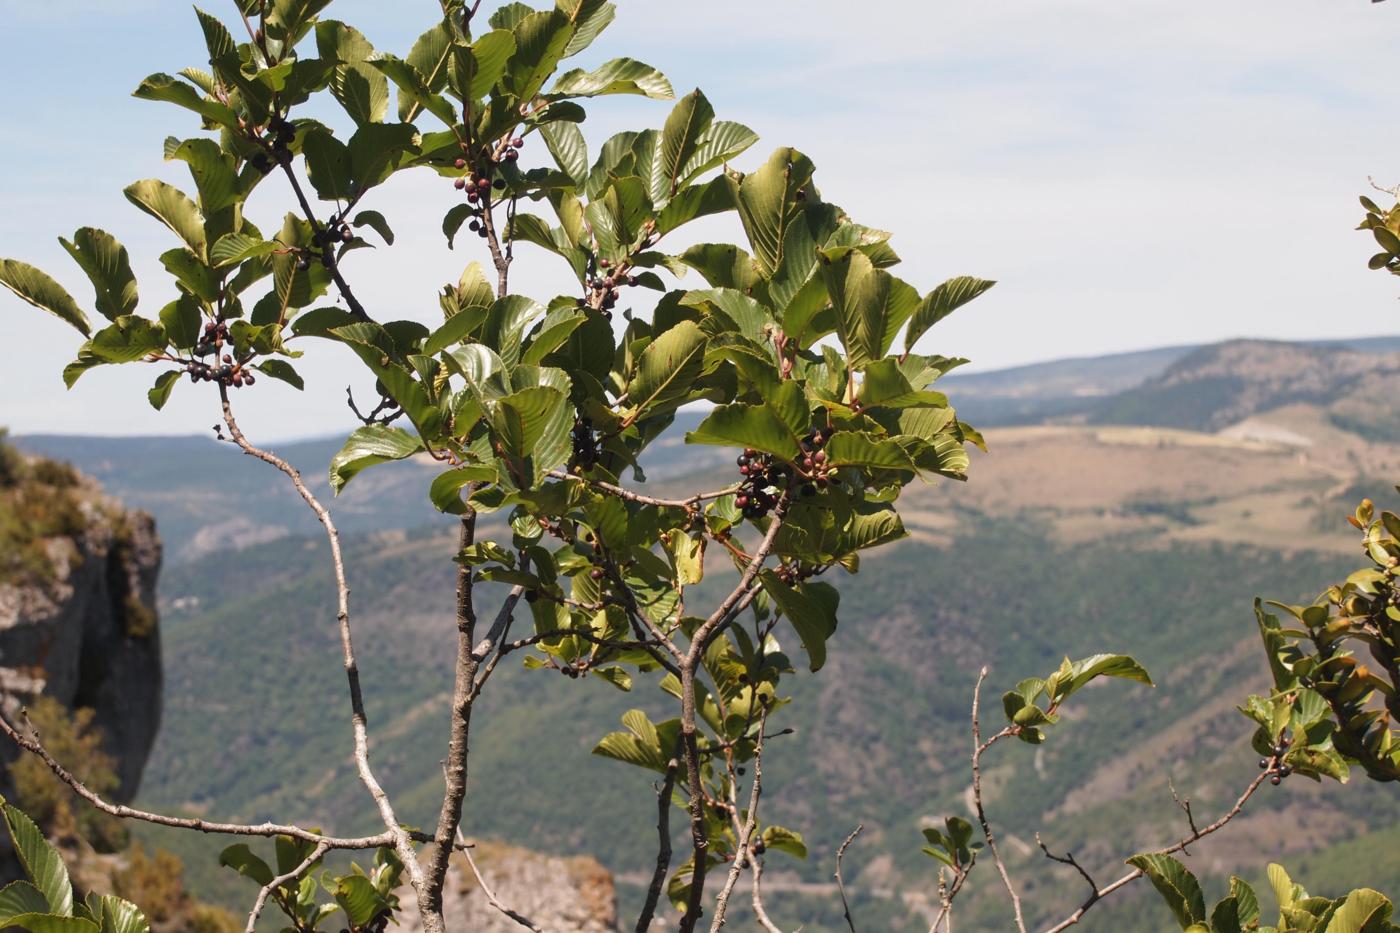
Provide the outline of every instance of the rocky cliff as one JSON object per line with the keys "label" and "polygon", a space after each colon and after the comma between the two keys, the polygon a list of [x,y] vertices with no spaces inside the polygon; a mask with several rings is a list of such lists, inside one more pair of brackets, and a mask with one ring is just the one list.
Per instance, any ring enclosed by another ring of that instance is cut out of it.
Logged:
{"label": "rocky cliff", "polygon": [[[142,512],[127,511],[70,468],[47,461],[22,458],[0,440],[0,688],[8,714],[40,695],[50,696],[70,709],[89,708],[119,778],[111,796],[127,802],[135,795],[159,725],[162,699],[162,670],[155,590],[161,563],[161,546],[152,517]],[[8,776],[0,782],[0,791],[9,793]]]}

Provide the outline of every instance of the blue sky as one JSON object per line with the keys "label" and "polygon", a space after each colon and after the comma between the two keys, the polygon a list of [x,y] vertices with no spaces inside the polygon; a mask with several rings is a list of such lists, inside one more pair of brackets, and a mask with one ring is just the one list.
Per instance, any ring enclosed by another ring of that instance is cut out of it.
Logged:
{"label": "blue sky", "polygon": [[[700,85],[722,118],[741,120],[764,137],[740,167],[784,143],[813,157],[823,193],[865,223],[894,230],[904,276],[922,290],[964,272],[1000,280],[996,289],[934,330],[926,349],[971,357],[981,370],[1050,358],[1246,336],[1294,338],[1400,332],[1400,284],[1363,266],[1372,249],[1354,228],[1368,174],[1389,184],[1400,180],[1400,129],[1389,102],[1400,5],[1348,0],[1231,0],[1207,4],[1164,0],[929,0],[925,2],[805,0],[708,0],[700,14],[691,0],[619,0],[619,19],[582,63],[630,54],[664,69],[680,93]],[[120,188],[141,177],[186,178],[159,157],[162,138],[196,132],[182,110],[129,97],[144,75],[202,63],[202,41],[189,6],[165,0],[66,0],[45,6],[2,1],[9,39],[0,79],[0,253],[45,267],[85,302],[90,291],[55,239],[89,223],[115,232],[132,252],[148,315],[169,299],[155,258],[171,244],[165,231],[125,202]],[[156,373],[143,365],[96,370],[66,392],[58,375],[76,347],[74,332],[0,293],[0,421],[23,433],[192,433],[215,421],[210,387],[182,385],[162,414],[146,408],[143,393]],[[401,239],[393,249],[355,255],[356,288],[379,316],[433,320],[436,288],[457,277],[478,246],[449,253],[437,224],[451,197],[427,174],[396,181],[379,196]],[[308,365],[305,394],[271,384],[243,394],[244,419],[262,438],[322,434],[344,427],[343,357]],[[360,26],[381,49],[402,54],[437,8],[432,0],[337,0],[327,13]],[[619,128],[661,124],[669,104],[608,97],[593,104],[588,133],[594,145]],[[556,266],[530,255],[515,276],[520,290],[548,297],[567,286]],[[286,210],[285,192],[267,184],[252,207],[263,227]],[[230,20],[233,4],[209,0],[209,9]]]}

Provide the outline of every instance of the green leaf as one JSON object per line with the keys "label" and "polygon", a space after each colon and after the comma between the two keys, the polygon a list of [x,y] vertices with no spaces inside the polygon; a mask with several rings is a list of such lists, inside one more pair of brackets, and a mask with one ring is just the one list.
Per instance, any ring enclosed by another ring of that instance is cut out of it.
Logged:
{"label": "green leaf", "polygon": [[680,721],[675,719],[653,725],[642,710],[632,708],[622,716],[622,721],[629,731],[609,733],[594,748],[591,753],[666,774],[680,731]]}
{"label": "green leaf", "polygon": [[352,226],[357,227],[368,226],[373,229],[382,237],[386,244],[392,246],[395,238],[391,228],[385,218],[380,212],[372,210],[365,210],[359,212],[352,221]]}
{"label": "green leaf", "polygon": [[210,251],[210,260],[215,268],[220,268],[241,263],[246,260],[270,254],[282,247],[276,241],[265,241],[260,238],[242,233],[231,233],[219,238]]}
{"label": "green leaf", "polygon": [[177,348],[191,348],[197,345],[200,339],[202,318],[201,307],[198,301],[188,294],[182,294],[179,298],[165,306],[160,313],[160,321],[170,344]]}
{"label": "green leaf", "polygon": [[1093,680],[1099,677],[1116,677],[1135,681],[1152,686],[1153,682],[1147,671],[1132,657],[1124,655],[1098,654],[1072,663],[1069,667],[1069,676],[1058,680],[1052,678],[1047,690],[1053,700],[1063,700]]}
{"label": "green leaf", "polygon": [[148,179],[134,183],[123,190],[127,199],[147,213],[159,220],[183,240],[195,254],[202,258],[206,257],[206,236],[204,226],[204,218],[194,201],[177,188],[157,179]]}
{"label": "green leaf", "polygon": [[1236,876],[1232,876],[1230,880],[1230,897],[1236,901],[1238,906],[1237,911],[1240,923],[1245,926],[1257,922],[1260,914],[1259,904],[1256,893],[1251,886]]}
{"label": "green leaf", "polygon": [[52,914],[22,914],[11,918],[8,922],[11,927],[28,931],[32,933],[103,933],[96,924],[89,920],[70,916],[60,916]]}
{"label": "green leaf", "polygon": [[519,20],[512,28],[516,44],[515,52],[510,61],[502,82],[505,88],[519,101],[531,101],[538,94],[547,78],[555,69],[573,35],[573,25],[565,15],[557,10],[533,12]]}
{"label": "green leaf", "polygon": [[703,370],[706,337],[695,322],[686,320],[669,329],[651,342],[643,352],[637,364],[637,372],[627,386],[629,408],[636,414],[664,409],[682,403],[694,390],[694,383]]}
{"label": "green leaf", "polygon": [[388,82],[386,76],[368,63],[356,63],[338,65],[332,73],[330,85],[331,93],[357,125],[361,127],[382,122],[387,115],[388,103]]}
{"label": "green leaf", "polygon": [[168,74],[156,73],[145,78],[132,95],[138,98],[172,103],[192,111],[214,123],[229,127],[237,127],[239,118],[232,109],[225,105],[202,95],[193,87]]}
{"label": "green leaf", "polygon": [[901,470],[915,471],[916,467],[906,451],[896,441],[864,433],[850,432],[838,432],[831,439],[826,449],[827,456],[833,465],[849,465]]}
{"label": "green leaf", "polygon": [[714,115],[713,107],[698,89],[680,100],[669,115],[661,134],[655,159],[652,166],[651,193],[656,204],[662,204],[677,192],[683,180],[684,169],[696,152],[702,137],[712,123]]}
{"label": "green leaf", "polygon": [[688,182],[709,169],[717,167],[741,154],[758,141],[759,136],[746,126],[732,121],[714,121],[710,126],[689,160],[682,169],[682,182]]}
{"label": "green leaf", "polygon": [[1206,918],[1203,894],[1195,877],[1176,859],[1168,855],[1156,853],[1137,855],[1127,860],[1127,864],[1142,870],[1167,903],[1182,928],[1187,930],[1192,924],[1203,923]]}
{"label": "green leaf", "polygon": [[0,925],[6,924],[8,918],[28,913],[48,913],[49,905],[43,893],[29,881],[15,881],[0,889]]}
{"label": "green leaf", "polygon": [[469,51],[459,49],[451,64],[454,81],[459,94],[465,99],[475,101],[487,96],[495,85],[500,81],[517,49],[516,36],[509,29],[497,29],[478,38],[471,46]]}
{"label": "green leaf", "polygon": [[153,386],[148,392],[148,401],[154,409],[161,410],[167,402],[180,375],[180,371],[166,371],[157,377]]}
{"label": "green leaf", "polygon": [[760,269],[765,277],[771,277],[782,263],[784,241],[788,228],[800,215],[800,204],[796,193],[810,183],[815,168],[805,155],[789,147],[776,150],[761,169],[744,177],[738,186],[737,199],[739,213]]}
{"label": "green leaf", "polygon": [[286,383],[299,390],[304,390],[304,381],[297,371],[287,361],[276,359],[268,359],[257,364],[256,368],[271,377]]}
{"label": "green leaf", "polygon": [[131,269],[128,252],[110,233],[90,227],[84,227],[76,231],[72,242],[60,237],[60,242],[89,278],[95,289],[97,311],[110,320],[134,312],[138,302],[137,283]]}
{"label": "green leaf", "polygon": [[996,282],[965,276],[952,279],[938,286],[923,299],[910,318],[904,341],[906,350],[912,349],[916,341],[934,325],[958,308],[974,299],[992,287]]}
{"label": "green leaf", "polygon": [[1334,913],[1323,933],[1388,933],[1392,928],[1388,922],[1392,914],[1393,906],[1390,900],[1375,890],[1364,888],[1351,891]]}
{"label": "green leaf", "polygon": [[94,913],[101,923],[101,933],[150,933],[149,923],[136,905],[121,898],[111,895],[97,895]]}
{"label": "green leaf", "polygon": [[199,207],[205,217],[210,217],[241,200],[242,189],[232,157],[223,152],[218,144],[209,139],[197,138],[184,141],[167,152],[166,158],[187,162],[199,196]]}
{"label": "green leaf", "polygon": [[333,893],[334,899],[346,914],[352,927],[359,928],[367,924],[380,913],[390,907],[385,899],[375,888],[367,877],[357,874],[341,876],[337,881]]}
{"label": "green leaf", "polygon": [[491,483],[497,480],[497,473],[494,467],[482,465],[469,465],[448,470],[435,477],[430,488],[430,498],[435,507],[440,511],[451,514],[465,514],[468,508],[460,495],[460,489],[472,483]]}
{"label": "green leaf", "polygon": [[0,259],[0,282],[21,299],[36,307],[49,312],[72,326],[86,337],[91,333],[87,318],[67,291],[47,274],[32,266],[15,260]]}
{"label": "green leaf", "polygon": [[667,78],[655,68],[630,58],[616,58],[590,72],[579,69],[571,70],[558,78],[548,94],[552,97],[590,97],[613,94],[634,94],[662,100],[671,99],[675,94]]}
{"label": "green leaf", "polygon": [[337,495],[354,476],[368,467],[386,462],[404,459],[423,450],[422,442],[418,437],[400,429],[379,425],[370,425],[355,429],[339,452],[333,457],[330,466],[330,484]]}
{"label": "green leaf", "polygon": [[807,584],[792,588],[780,581],[772,571],[762,571],[763,589],[793,625],[808,656],[810,670],[816,672],[824,665],[826,657],[826,642],[835,631],[837,623],[836,609],[840,598],[835,589],[824,584]]}
{"label": "green leaf", "polygon": [[106,328],[94,335],[90,343],[90,352],[105,363],[124,363],[138,361],[151,353],[162,349],[168,344],[163,330],[160,325],[136,316],[122,316]]}
{"label": "green leaf", "polygon": [[919,299],[912,287],[881,269],[877,269],[862,251],[847,248],[821,252],[821,270],[836,316],[838,337],[848,354],[850,367],[860,369],[884,356],[893,340],[894,335],[914,311]]}
{"label": "green leaf", "polygon": [[355,186],[354,191],[358,194],[382,183],[393,171],[401,156],[413,150],[416,129],[410,124],[367,124],[356,130],[348,144],[348,152],[350,176]]}
{"label": "green leaf", "polygon": [[73,916],[73,892],[68,873],[57,850],[50,846],[40,830],[26,814],[9,804],[3,803],[4,815],[14,846],[15,853],[29,878],[42,894],[51,913],[64,917]]}
{"label": "green leaf", "polygon": [[555,122],[544,125],[541,129],[541,134],[551,155],[559,166],[574,182],[576,187],[583,187],[588,178],[589,172],[587,145],[582,132],[575,123],[568,122]]}
{"label": "green leaf", "polygon": [[378,70],[399,88],[399,118],[406,123],[410,122],[419,110],[427,110],[451,128],[457,124],[456,111],[446,99],[430,90],[425,76],[411,64],[394,56],[385,54],[369,62],[370,66]]}
{"label": "green leaf", "polygon": [[800,833],[780,826],[767,826],[760,837],[768,850],[780,851],[800,859],[806,859],[808,852],[805,842]]}
{"label": "green leaf", "polygon": [[239,843],[225,848],[220,855],[219,864],[231,868],[260,885],[266,885],[272,881],[275,876],[272,870],[264,860],[252,852],[247,844]]}
{"label": "green leaf", "polygon": [[327,130],[316,129],[306,132],[303,142],[303,152],[310,182],[321,200],[348,200],[351,195],[351,160],[348,148]]}
{"label": "green leaf", "polygon": [[774,454],[785,460],[792,460],[800,455],[798,437],[772,408],[766,405],[749,405],[736,403],[716,407],[695,430],[686,434],[686,443],[747,447]]}

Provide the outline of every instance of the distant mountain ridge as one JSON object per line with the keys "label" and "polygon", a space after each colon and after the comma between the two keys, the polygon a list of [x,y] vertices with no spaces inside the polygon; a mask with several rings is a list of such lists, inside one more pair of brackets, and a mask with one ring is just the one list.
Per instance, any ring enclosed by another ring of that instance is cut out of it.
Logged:
{"label": "distant mountain ridge", "polygon": [[1206,345],[1187,345],[1092,357],[1062,359],[984,373],[951,374],[940,382],[958,407],[961,418],[981,427],[1059,423],[1125,424],[1217,430],[1262,411],[1297,403],[1339,407],[1333,420],[1345,430],[1383,430],[1389,440],[1400,438],[1400,412],[1377,419],[1375,411],[1362,415],[1363,399],[1373,399],[1388,409],[1391,377],[1400,369],[1400,336],[1378,336],[1328,341],[1295,342],[1241,339]]}

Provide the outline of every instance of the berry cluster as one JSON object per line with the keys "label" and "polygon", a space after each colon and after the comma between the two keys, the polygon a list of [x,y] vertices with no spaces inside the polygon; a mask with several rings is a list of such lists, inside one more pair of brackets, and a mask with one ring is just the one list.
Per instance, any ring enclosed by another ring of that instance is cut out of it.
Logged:
{"label": "berry cluster", "polygon": [[587,281],[588,295],[578,301],[580,307],[593,307],[601,311],[605,318],[611,318],[611,311],[616,305],[619,295],[618,289],[624,286],[636,286],[638,281],[636,276],[624,274],[621,269],[610,273],[611,263],[606,259],[599,259],[600,274]]}
{"label": "berry cluster", "polygon": [[1272,785],[1277,786],[1292,773],[1292,767],[1281,761],[1292,743],[1290,738],[1281,735],[1273,749],[1273,756],[1259,759],[1259,767],[1263,770],[1274,770],[1269,780]]}
{"label": "berry cluster", "polygon": [[264,175],[269,174],[278,165],[289,165],[293,157],[289,147],[295,137],[296,129],[294,125],[280,116],[274,116],[268,123],[269,136],[263,139],[268,146],[268,152],[255,154],[251,160],[252,165]]}
{"label": "berry cluster", "polygon": [[817,570],[794,563],[783,563],[775,569],[774,574],[784,584],[791,586],[804,581],[816,574]]}
{"label": "berry cluster", "polygon": [[590,470],[596,465],[600,455],[599,444],[590,418],[580,416],[575,422],[571,432],[573,451],[569,466],[572,473],[581,474]]}
{"label": "berry cluster", "polygon": [[[472,169],[455,180],[454,187],[460,191],[465,191],[467,200],[472,207],[472,219],[468,225],[469,229],[483,238],[489,236],[481,217],[490,199],[491,190],[502,190],[507,186],[503,178],[492,178],[494,163],[489,163],[485,170]],[[468,169],[467,160],[459,158],[453,163],[457,169]],[[518,149],[510,148],[506,153],[512,156],[511,161],[518,156]],[[511,142],[523,144],[523,140],[517,138]]]}
{"label": "berry cluster", "polygon": [[785,485],[789,479],[790,469],[776,462],[772,456],[747,447],[737,460],[739,472],[745,479],[735,496],[735,503],[746,519],[757,519],[766,516],[776,505],[778,499],[773,487]]}
{"label": "berry cluster", "polygon": [[799,442],[802,454],[797,463],[803,478],[807,480],[801,488],[801,494],[809,496],[833,483],[840,483],[836,475],[836,467],[830,464],[824,448],[830,437],[829,433],[818,430],[810,433]]}
{"label": "berry cluster", "polygon": [[240,387],[254,384],[256,380],[253,374],[244,370],[242,363],[236,362],[231,354],[224,352],[220,358],[220,352],[229,341],[226,322],[206,322],[200,343],[193,349],[197,357],[215,356],[213,363],[207,363],[202,360],[193,360],[187,363],[185,370],[190,376],[192,382],[211,381],[225,386]]}

